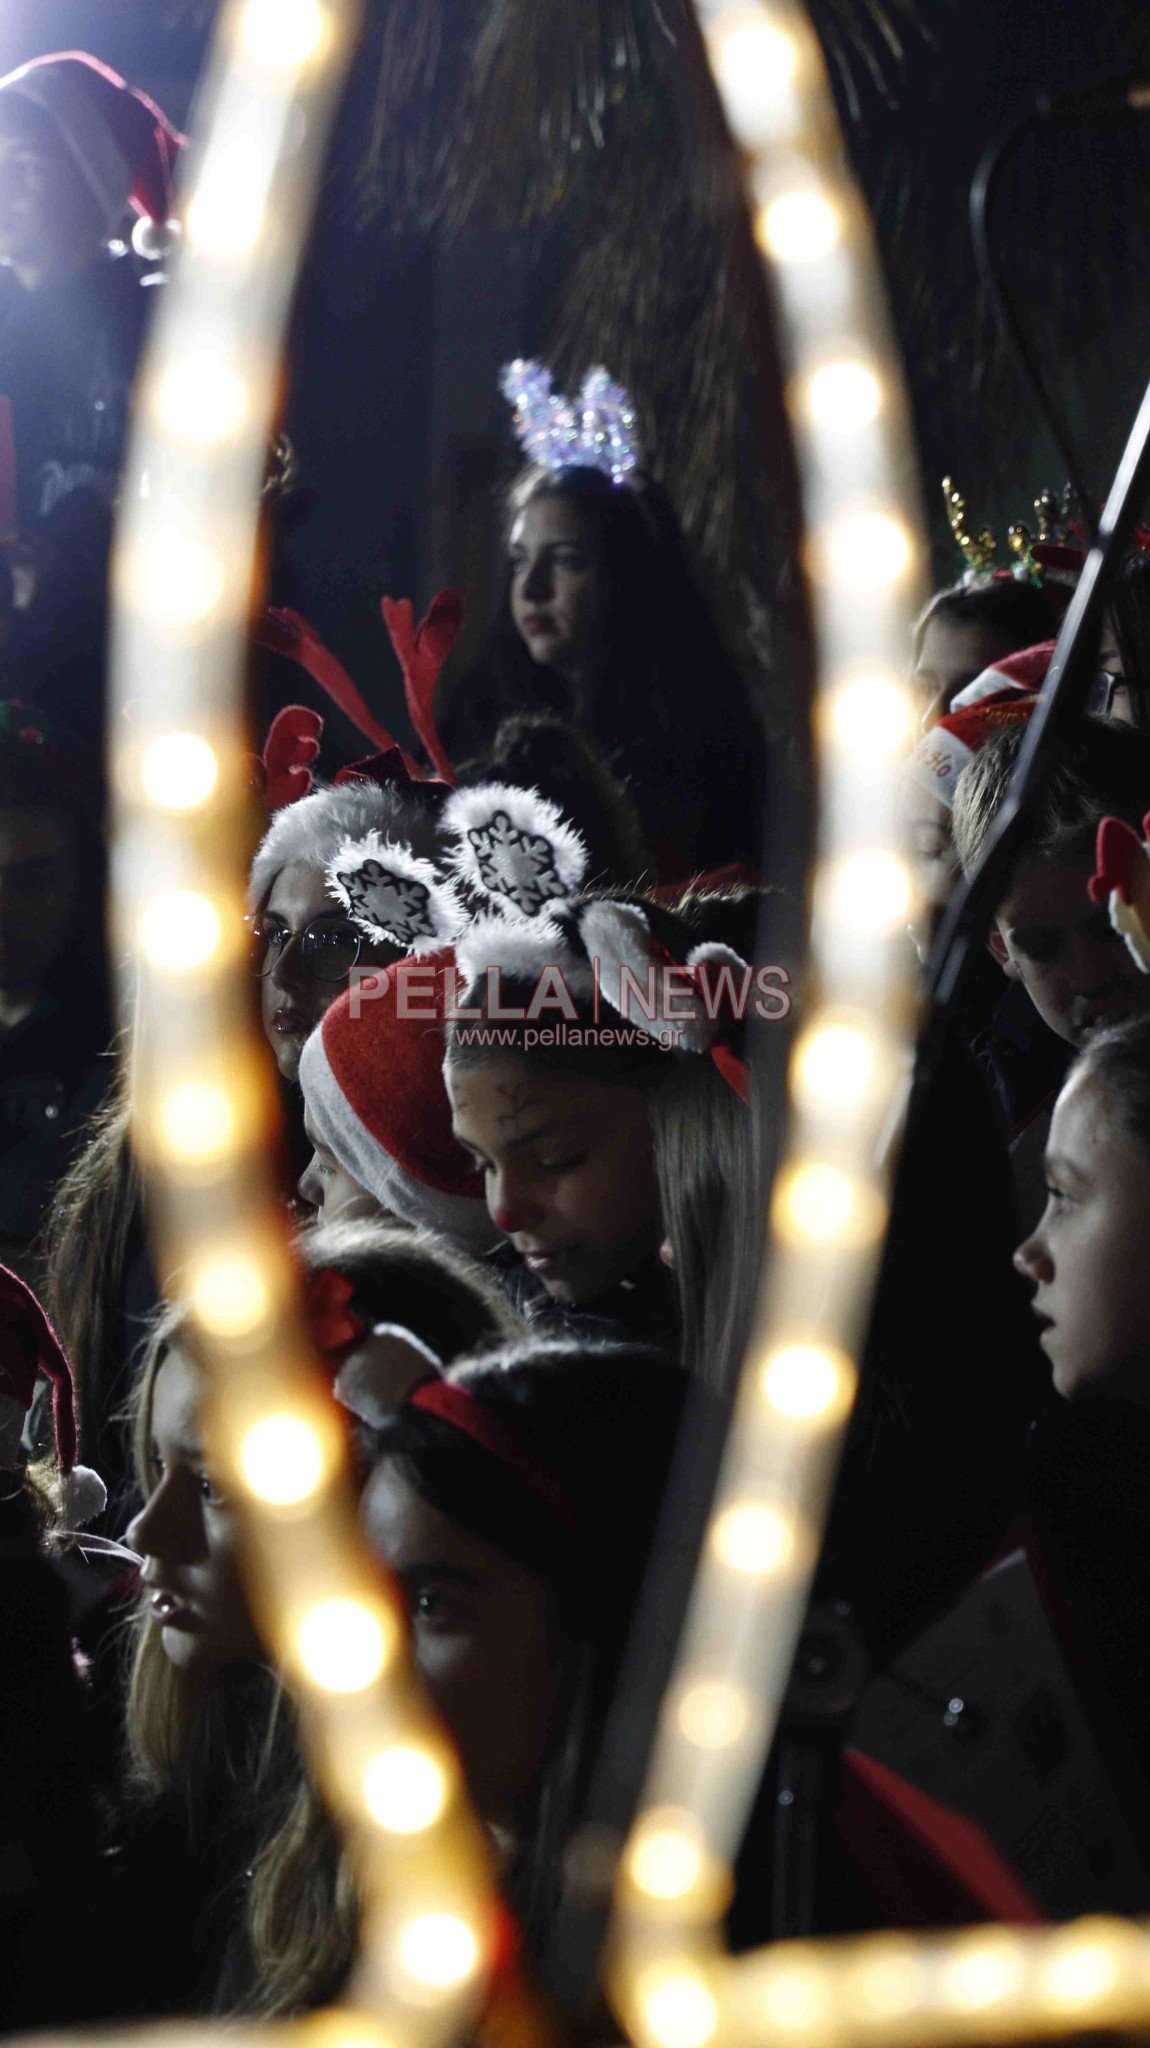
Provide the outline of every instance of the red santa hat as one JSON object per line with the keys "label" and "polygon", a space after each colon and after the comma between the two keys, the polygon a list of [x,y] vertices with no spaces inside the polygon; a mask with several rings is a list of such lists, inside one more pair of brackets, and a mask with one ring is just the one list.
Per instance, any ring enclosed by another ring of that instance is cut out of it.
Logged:
{"label": "red santa hat", "polygon": [[455,1140],[443,1074],[448,969],[454,969],[454,953],[448,947],[431,956],[405,960],[362,979],[331,1006],[303,1049],[299,1078],[315,1133],[353,1177],[384,1208],[408,1223],[433,1228],[479,1256],[494,1249],[502,1236],[490,1220],[472,1161]]}
{"label": "red santa hat", "polygon": [[66,1518],[77,1527],[95,1518],[106,1505],[106,1489],[96,1472],[77,1464],[77,1404],[73,1370],[45,1311],[32,1290],[12,1270],[0,1265],[0,1442],[3,1446],[3,1464],[10,1469],[18,1452],[24,1419],[31,1407],[40,1374],[51,1382],[54,1430],[59,1470],[63,1483],[63,1508]]}
{"label": "red santa hat", "polygon": [[96,58],[84,51],[65,51],[40,56],[0,79],[0,94],[33,107],[49,124],[83,180],[96,205],[104,231],[109,237],[117,230],[129,203],[140,217],[132,238],[139,254],[154,261],[165,253],[174,232],[172,193],[175,164],[185,139],[154,101]]}
{"label": "red santa hat", "polygon": [[948,810],[952,807],[958,778],[970,761],[1000,731],[1028,720],[1034,708],[1056,644],[1051,640],[1007,657],[987,668],[953,699],[951,709],[919,742],[907,765],[907,775],[919,787],[934,795]]}

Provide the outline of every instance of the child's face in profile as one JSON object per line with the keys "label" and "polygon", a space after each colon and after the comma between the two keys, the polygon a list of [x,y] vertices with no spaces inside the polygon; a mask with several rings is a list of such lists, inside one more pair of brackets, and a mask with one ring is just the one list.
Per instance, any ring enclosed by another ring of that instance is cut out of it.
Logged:
{"label": "child's face in profile", "polygon": [[1042,1326],[1041,1345],[1051,1361],[1056,1389],[1068,1398],[1102,1385],[1150,1400],[1150,1264],[1145,1251],[1150,1238],[1150,1155],[1139,1141],[1116,1124],[1107,1091],[1088,1071],[1072,1075],[1056,1104],[1046,1153],[1047,1205],[1036,1231],[1015,1251],[1015,1267],[1036,1286],[1032,1307]]}
{"label": "child's face in profile", "polygon": [[445,1072],[455,1135],[483,1175],[488,1213],[553,1300],[574,1306],[590,1303],[626,1277],[643,1258],[655,1252],[661,1237],[651,1131],[644,1098],[636,1088],[536,1067],[529,1061],[508,1053],[471,1066],[448,1061]]}
{"label": "child's face in profile", "polygon": [[1113,931],[1106,906],[1095,906],[1087,895],[1092,866],[1049,859],[1021,863],[999,908],[987,945],[1009,978],[1022,983],[1044,1022],[1062,1040],[1081,1048],[1096,1030],[1150,1010],[1150,979],[1139,971],[1120,936]]}

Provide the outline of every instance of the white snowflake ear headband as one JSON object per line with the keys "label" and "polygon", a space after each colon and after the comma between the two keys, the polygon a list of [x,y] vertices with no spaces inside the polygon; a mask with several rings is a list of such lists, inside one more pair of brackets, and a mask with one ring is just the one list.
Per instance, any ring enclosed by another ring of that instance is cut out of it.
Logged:
{"label": "white snowflake ear headband", "polygon": [[447,857],[450,868],[469,891],[501,910],[532,918],[551,904],[571,897],[585,879],[590,859],[581,837],[564,819],[555,805],[535,790],[495,783],[455,792],[444,807],[442,827],[454,843]]}
{"label": "white snowflake ear headband", "polygon": [[[1096,870],[1088,886],[1091,899],[1098,904],[1107,904],[1112,928],[1121,936],[1140,971],[1150,974],[1150,845],[1140,838],[1134,828],[1114,816],[1104,818],[1098,827]],[[1150,812],[1143,821],[1143,834],[1150,840]]]}
{"label": "white snowflake ear headband", "polygon": [[374,943],[389,942],[414,955],[435,950],[455,939],[468,913],[454,887],[432,862],[415,856],[408,847],[386,840],[375,830],[356,841],[345,841],[327,868],[327,888]]}
{"label": "white snowflake ear headband", "polygon": [[557,474],[575,467],[598,469],[619,485],[639,464],[640,452],[635,411],[628,393],[600,366],[588,371],[576,398],[553,393],[551,370],[535,360],[517,359],[505,366],[500,375],[501,390],[513,409],[513,427],[526,458],[535,465]]}

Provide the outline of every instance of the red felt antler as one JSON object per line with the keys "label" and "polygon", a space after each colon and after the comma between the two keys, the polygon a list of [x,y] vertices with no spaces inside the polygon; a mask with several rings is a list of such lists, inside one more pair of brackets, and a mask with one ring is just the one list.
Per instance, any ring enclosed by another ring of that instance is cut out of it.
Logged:
{"label": "red felt antler", "polygon": [[1134,829],[1128,824],[1114,816],[1107,816],[1099,824],[1096,845],[1096,871],[1088,884],[1090,899],[1097,904],[1107,904],[1112,893],[1117,892],[1124,902],[1131,902],[1131,886],[1139,866],[1145,858],[1143,846]]}
{"label": "red felt antler", "polygon": [[307,671],[351,722],[381,753],[393,748],[398,744],[375,717],[338,657],[328,648],[307,620],[292,609],[269,607],[257,628],[257,636],[263,645],[296,662]]}
{"label": "red felt antler", "polygon": [[269,729],[262,757],[263,789],[269,810],[276,811],[306,796],[312,787],[313,779],[310,764],[318,754],[324,727],[323,719],[307,706],[287,705],[275,716]]}
{"label": "red felt antler", "polygon": [[417,629],[414,625],[413,607],[409,599],[394,600],[386,596],[381,599],[381,611],[404,677],[405,696],[411,722],[437,775],[454,787],[456,775],[441,741],[434,718],[433,699],[438,678],[460,632],[463,619],[463,601],[458,591],[447,589],[436,594]]}

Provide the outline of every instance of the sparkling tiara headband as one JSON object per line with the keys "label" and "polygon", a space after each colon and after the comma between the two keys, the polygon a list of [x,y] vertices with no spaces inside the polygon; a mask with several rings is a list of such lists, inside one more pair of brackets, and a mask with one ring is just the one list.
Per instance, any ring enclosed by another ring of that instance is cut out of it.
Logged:
{"label": "sparkling tiara headband", "polygon": [[499,386],[513,410],[513,428],[526,457],[533,463],[556,474],[577,467],[598,469],[620,485],[638,465],[640,456],[636,414],[629,394],[600,366],[588,371],[576,398],[553,392],[551,370],[535,360],[516,359],[502,369]]}

